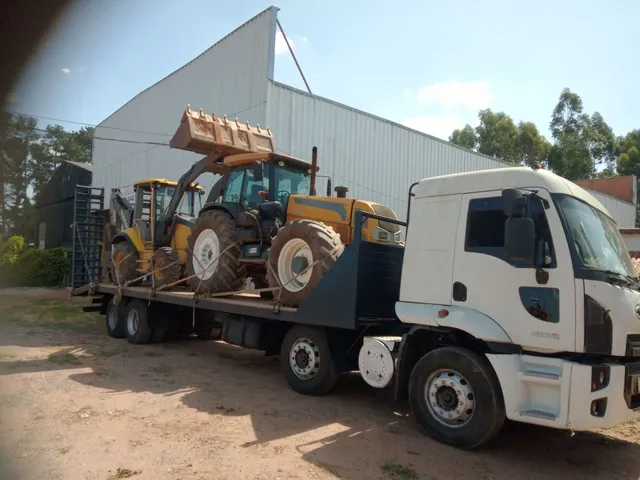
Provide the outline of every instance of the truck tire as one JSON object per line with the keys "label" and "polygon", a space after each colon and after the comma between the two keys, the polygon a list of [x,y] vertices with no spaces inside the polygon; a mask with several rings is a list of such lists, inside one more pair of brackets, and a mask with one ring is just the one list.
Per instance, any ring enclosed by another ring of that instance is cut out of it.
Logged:
{"label": "truck tire", "polygon": [[409,380],[409,402],[413,413],[417,421],[426,433],[442,443],[462,449],[471,449],[476,448],[490,441],[501,429],[505,419],[505,408],[501,388],[495,373],[487,360],[472,351],[456,347],[443,347],[432,351],[421,358],[414,367]]}
{"label": "truck tire", "polygon": [[112,297],[108,304],[105,319],[107,334],[113,338],[125,338],[125,308],[126,306],[124,301],[120,301],[117,305],[114,302],[114,298]]}
{"label": "truck tire", "polygon": [[126,308],[126,335],[129,342],[133,344],[146,344],[151,341],[153,330],[149,322],[147,303],[141,300],[136,299],[130,301]]}
{"label": "truck tire", "polygon": [[[344,249],[340,236],[330,227],[322,223],[308,220],[295,220],[282,227],[272,242],[268,258],[270,266],[267,270],[269,286],[273,288],[282,286],[279,299],[281,304],[295,306],[299,305],[335,263]],[[319,261],[302,275],[297,275],[315,261]],[[277,297],[278,291],[273,293]]]}
{"label": "truck tire", "polygon": [[186,277],[193,277],[186,281],[192,291],[211,293],[231,292],[241,289],[246,279],[246,266],[239,262],[240,247],[237,243],[238,239],[236,226],[230,215],[225,212],[212,210],[201,214],[196,222],[188,239],[188,246],[186,268]]}
{"label": "truck tire", "polygon": [[296,392],[307,395],[322,395],[331,391],[335,386],[339,378],[339,374],[336,370],[326,333],[323,328],[294,325],[286,334],[281,345],[280,359],[285,376],[290,387]]}
{"label": "truck tire", "polygon": [[137,270],[137,261],[139,258],[139,254],[134,245],[127,241],[123,241],[113,245],[113,253],[114,271],[117,276],[117,283],[123,286],[127,281],[131,285],[138,285],[142,282],[142,278],[131,283],[131,280],[135,279],[141,275]]}
{"label": "truck tire", "polygon": [[152,258],[153,266],[153,271],[155,286],[157,287],[171,284],[179,280],[182,276],[183,268],[180,261],[179,256],[177,251],[170,247],[161,247],[155,251]]}

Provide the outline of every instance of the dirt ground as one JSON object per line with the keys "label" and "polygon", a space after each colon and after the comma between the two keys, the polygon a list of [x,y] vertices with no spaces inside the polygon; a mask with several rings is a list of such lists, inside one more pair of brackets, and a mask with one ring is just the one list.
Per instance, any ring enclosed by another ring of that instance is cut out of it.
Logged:
{"label": "dirt ground", "polygon": [[463,452],[442,445],[422,435],[404,405],[394,404],[390,390],[379,391],[368,388],[358,376],[346,377],[336,392],[323,398],[305,397],[288,389],[276,359],[216,342],[190,339],[140,347],[106,336],[103,317],[86,313],[62,291],[26,291],[0,292],[0,471],[1,479],[225,479],[479,479],[483,480],[556,478],[569,479],[640,479],[640,424],[629,424],[606,432],[572,433],[509,423],[493,445],[476,452]]}

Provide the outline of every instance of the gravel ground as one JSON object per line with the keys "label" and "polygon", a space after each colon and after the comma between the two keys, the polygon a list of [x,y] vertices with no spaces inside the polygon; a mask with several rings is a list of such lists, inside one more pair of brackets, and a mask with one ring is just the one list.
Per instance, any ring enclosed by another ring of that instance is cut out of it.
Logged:
{"label": "gravel ground", "polygon": [[370,390],[358,376],[346,377],[334,394],[322,398],[304,397],[289,390],[275,359],[217,342],[202,342],[190,339],[140,347],[106,337],[103,318],[81,312],[77,299],[72,302],[65,291],[23,291],[17,293],[0,292],[0,475],[2,479],[251,479],[493,479],[640,479],[640,423],[629,424],[604,432],[572,433],[509,423],[491,447],[474,452],[463,452],[441,445],[420,434],[405,405],[394,404],[390,391]]}

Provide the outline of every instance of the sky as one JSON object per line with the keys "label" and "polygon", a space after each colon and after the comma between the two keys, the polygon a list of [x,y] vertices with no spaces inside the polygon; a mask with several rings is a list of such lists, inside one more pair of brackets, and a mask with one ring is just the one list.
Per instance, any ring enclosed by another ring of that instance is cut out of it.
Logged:
{"label": "sky", "polygon": [[[548,139],[550,115],[563,88],[568,87],[582,97],[586,113],[600,112],[618,136],[640,126],[640,90],[637,86],[640,67],[638,59],[640,4],[639,0],[518,2],[503,0],[440,2],[428,0],[407,0],[395,3],[379,0],[322,1],[296,0],[230,2],[215,0],[80,0],[66,13],[23,74],[22,81],[11,96],[11,111],[96,125],[141,91],[188,62],[246,21],[271,5],[280,8],[278,17],[314,93],[444,139],[467,123],[476,126],[478,110],[487,108],[508,113],[515,121],[533,121]],[[275,80],[305,90],[305,86],[280,34],[276,40]],[[41,124],[56,123],[75,130],[79,124],[41,119]]]}

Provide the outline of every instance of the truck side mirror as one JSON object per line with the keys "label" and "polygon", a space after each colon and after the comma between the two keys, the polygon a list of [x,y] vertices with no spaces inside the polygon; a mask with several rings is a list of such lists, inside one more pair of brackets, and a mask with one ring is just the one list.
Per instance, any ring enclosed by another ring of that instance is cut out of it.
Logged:
{"label": "truck side mirror", "polygon": [[504,241],[507,258],[510,260],[516,260],[528,263],[533,263],[535,251],[535,228],[534,221],[529,218],[508,218],[505,223],[505,230]]}
{"label": "truck side mirror", "polygon": [[528,198],[523,191],[516,189],[506,189],[502,191],[502,201],[504,213],[510,216],[523,214],[526,208],[528,202]]}
{"label": "truck side mirror", "polygon": [[255,181],[260,182],[263,180],[263,167],[262,162],[255,162],[252,166],[253,175]]}

